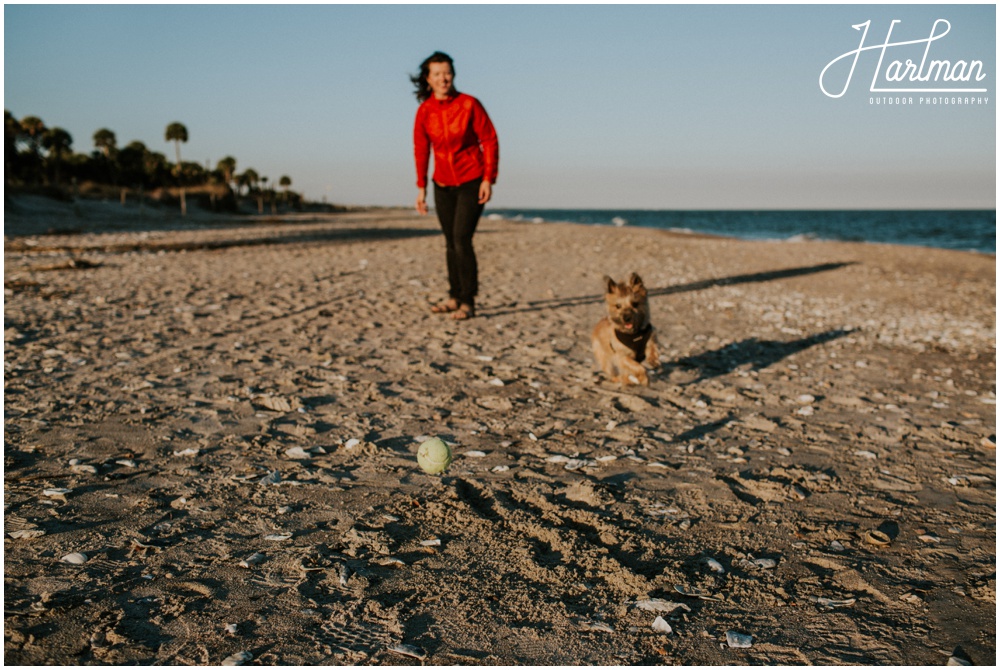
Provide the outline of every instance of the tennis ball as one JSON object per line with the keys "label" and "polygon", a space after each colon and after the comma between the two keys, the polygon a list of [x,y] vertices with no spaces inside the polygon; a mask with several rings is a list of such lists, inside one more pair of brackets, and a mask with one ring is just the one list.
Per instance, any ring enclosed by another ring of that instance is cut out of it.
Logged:
{"label": "tennis ball", "polygon": [[419,447],[417,453],[417,460],[420,467],[429,474],[439,474],[445,471],[452,461],[452,454],[448,445],[441,438],[434,437],[423,442]]}

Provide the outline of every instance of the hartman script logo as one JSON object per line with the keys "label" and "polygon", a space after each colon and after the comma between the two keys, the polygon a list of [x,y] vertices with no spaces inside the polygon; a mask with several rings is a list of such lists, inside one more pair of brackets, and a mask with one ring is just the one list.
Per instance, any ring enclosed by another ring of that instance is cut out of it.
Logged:
{"label": "hartman script logo", "polygon": [[[932,44],[944,38],[951,30],[951,23],[944,19],[936,19],[927,38],[895,42],[891,41],[893,30],[901,20],[892,20],[883,43],[866,45],[866,39],[872,20],[852,26],[855,30],[863,31],[858,47],[841,55],[829,62],[820,74],[819,84],[823,93],[832,98],[841,98],[846,92],[851,82],[861,53],[867,51],[881,51],[870,88],[871,93],[950,93],[955,94],[986,93],[987,88],[976,86],[986,78],[981,60],[959,60],[955,61],[934,59],[930,56]],[[852,59],[849,72],[839,92],[831,92],[828,88],[826,78],[831,67],[846,59]],[[908,57],[905,61],[893,60],[883,68],[888,52],[894,48],[925,44],[922,57],[918,63]]]}

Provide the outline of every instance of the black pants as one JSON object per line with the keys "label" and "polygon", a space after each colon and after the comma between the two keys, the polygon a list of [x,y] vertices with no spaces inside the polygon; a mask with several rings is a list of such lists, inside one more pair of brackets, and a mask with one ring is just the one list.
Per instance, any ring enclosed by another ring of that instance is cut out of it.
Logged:
{"label": "black pants", "polygon": [[460,303],[473,305],[478,291],[478,271],[476,258],[472,242],[472,238],[484,208],[478,201],[481,177],[457,186],[451,187],[435,184],[434,193],[436,212],[446,240],[446,255],[449,283],[449,295]]}

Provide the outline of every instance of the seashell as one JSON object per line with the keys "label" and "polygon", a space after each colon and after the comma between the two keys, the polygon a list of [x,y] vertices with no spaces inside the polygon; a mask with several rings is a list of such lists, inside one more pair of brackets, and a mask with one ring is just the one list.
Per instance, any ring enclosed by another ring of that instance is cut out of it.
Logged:
{"label": "seashell", "polygon": [[91,465],[77,464],[73,464],[70,468],[73,472],[81,474],[90,474],[95,475],[98,473],[97,468]]}
{"label": "seashell", "polygon": [[394,557],[386,557],[386,558],[379,560],[378,564],[384,567],[392,567],[399,568],[407,566],[401,559]]}
{"label": "seashell", "polygon": [[483,458],[487,455],[485,452],[477,450],[472,450],[470,451],[466,451],[463,455],[467,457],[479,458]]}
{"label": "seashell", "polygon": [[72,492],[72,489],[62,488],[43,489],[43,495],[47,497],[63,497],[67,494]]}
{"label": "seashell", "polygon": [[842,552],[846,551],[846,547],[838,540],[833,540],[830,544],[830,550],[837,552]]}
{"label": "seashell", "polygon": [[797,397],[797,402],[801,404],[806,405],[813,403],[817,399],[813,395],[809,394],[803,394]]}
{"label": "seashell", "polygon": [[821,597],[809,596],[810,600],[823,607],[831,608],[844,607],[852,605],[857,601],[853,598],[845,599],[832,599]]}
{"label": "seashell", "polygon": [[510,469],[509,466],[505,465],[499,465],[492,468],[491,472],[499,473],[508,471]]}
{"label": "seashell", "polygon": [[76,565],[81,565],[85,563],[89,560],[85,554],[78,552],[73,552],[62,557],[60,561]]}
{"label": "seashell", "polygon": [[267,558],[264,554],[257,552],[245,559],[240,562],[240,566],[245,568],[249,568],[258,564],[262,563]]}
{"label": "seashell", "polygon": [[253,660],[253,653],[246,651],[240,651],[224,659],[220,664],[224,666],[236,666],[243,665]]}
{"label": "seashell", "polygon": [[613,627],[603,622],[584,621],[581,625],[585,630],[612,633],[614,632]]}
{"label": "seashell", "polygon": [[347,449],[352,449],[362,443],[360,439],[355,438],[351,438],[344,443],[344,447]]}
{"label": "seashell", "polygon": [[173,455],[177,457],[195,456],[199,454],[200,450],[199,448],[187,448],[181,451],[174,450]]}
{"label": "seashell", "polygon": [[570,460],[566,455],[556,454],[546,459],[546,462],[551,463],[565,463]]}
{"label": "seashell", "polygon": [[854,454],[861,457],[874,460],[878,458],[878,455],[876,453],[866,450],[855,450]]}
{"label": "seashell", "polygon": [[891,542],[891,538],[883,532],[878,530],[870,530],[864,536],[867,543],[879,546],[888,546]]}
{"label": "seashell", "polygon": [[280,534],[270,534],[265,536],[264,539],[268,541],[276,541],[278,542],[287,540],[294,536],[290,533],[284,533]]}
{"label": "seashell", "polygon": [[537,442],[539,438],[532,432],[529,432],[528,435],[529,439],[534,442]]}
{"label": "seashell", "polygon": [[423,649],[414,645],[404,644],[399,644],[390,648],[390,651],[406,656],[412,657],[422,661],[427,658],[427,652]]}
{"label": "seashell", "polygon": [[390,522],[396,522],[400,521],[400,518],[396,516],[388,514],[384,514],[383,513],[382,518]]}
{"label": "seashell", "polygon": [[699,589],[693,589],[684,585],[679,584],[674,587],[677,592],[687,597],[693,597],[705,600],[721,600],[721,596],[715,596]]}
{"label": "seashell", "polygon": [[120,459],[115,461],[115,465],[116,464],[131,468],[136,468],[137,466],[136,461],[132,459]]}
{"label": "seashell", "polygon": [[426,540],[420,542],[420,545],[425,547],[436,546],[441,546],[441,540],[437,538]]}
{"label": "seashell", "polygon": [[957,656],[953,655],[948,658],[946,665],[949,666],[968,666],[972,665],[971,661],[964,658]]}
{"label": "seashell", "polygon": [[45,531],[38,529],[26,529],[24,530],[18,530],[7,533],[8,536],[14,539],[32,539],[46,535]]}
{"label": "seashell", "polygon": [[672,632],[672,628],[668,622],[664,620],[661,616],[657,616],[654,620],[651,625],[652,629],[663,633],[668,634]]}
{"label": "seashell", "polygon": [[682,530],[688,530],[691,526],[692,522],[689,518],[685,518],[678,523],[678,527]]}
{"label": "seashell", "polygon": [[940,543],[941,539],[933,535],[925,534],[920,536],[917,538],[926,543]]}
{"label": "seashell", "polygon": [[286,514],[292,511],[293,507],[285,505],[287,506],[282,506],[277,508],[276,512],[279,514]]}
{"label": "seashell", "polygon": [[266,475],[260,479],[259,484],[262,485],[278,485],[281,481],[281,476],[280,471],[276,470]]}
{"label": "seashell", "polygon": [[706,563],[711,570],[719,574],[724,574],[725,570],[723,566],[714,558],[709,557],[705,559]]}
{"label": "seashell", "polygon": [[594,459],[599,462],[609,462],[617,460],[618,457],[615,455],[606,455]]}
{"label": "seashell", "polygon": [[252,400],[253,404],[257,405],[269,410],[279,412],[290,412],[292,409],[291,403],[287,399],[276,396],[258,396]]}
{"label": "seashell", "polygon": [[596,465],[595,461],[584,459],[568,459],[564,466],[565,469],[571,471],[580,469],[586,467],[591,467]]}
{"label": "seashell", "polygon": [[750,561],[759,568],[764,569],[774,569],[777,565],[777,560],[770,558],[758,558]]}
{"label": "seashell", "polygon": [[231,623],[230,624],[226,624],[225,629],[226,632],[233,635],[237,634],[237,624]]}
{"label": "seashell", "polygon": [[297,446],[286,450],[284,453],[288,458],[301,460],[311,458],[311,454],[305,451],[302,447]]}
{"label": "seashell", "polygon": [[647,611],[670,613],[677,609],[682,609],[690,613],[691,609],[685,604],[653,598],[637,601],[635,607],[642,610]]}
{"label": "seashell", "polygon": [[751,635],[744,634],[733,630],[726,631],[726,639],[727,645],[731,648],[751,648],[753,639]]}
{"label": "seashell", "polygon": [[494,386],[501,387],[505,385],[503,381],[498,378],[494,378],[486,382],[490,385]]}

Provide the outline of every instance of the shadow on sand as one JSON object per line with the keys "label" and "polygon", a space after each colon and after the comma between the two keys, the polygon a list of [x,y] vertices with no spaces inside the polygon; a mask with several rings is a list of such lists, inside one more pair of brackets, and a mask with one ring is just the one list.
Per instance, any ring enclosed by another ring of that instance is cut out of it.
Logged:
{"label": "shadow on sand", "polygon": [[726,346],[719,349],[676,360],[667,364],[667,368],[693,368],[699,370],[699,376],[685,384],[695,383],[707,379],[727,374],[749,364],[753,370],[762,370],[794,354],[815,346],[841,338],[854,333],[858,329],[835,329],[796,340],[786,342],[749,338]]}
{"label": "shadow on sand", "polygon": [[282,233],[257,237],[236,237],[217,239],[167,241],[138,239],[120,242],[85,244],[68,244],[48,245],[41,243],[24,244],[15,239],[7,242],[6,247],[11,251],[34,253],[69,250],[80,251],[99,251],[107,253],[122,253],[138,251],[166,251],[219,250],[236,247],[240,247],[327,242],[336,243],[367,241],[394,240],[441,235],[438,229],[404,228],[351,227],[339,229],[312,230]]}
{"label": "shadow on sand", "polygon": [[[705,280],[660,288],[648,289],[648,295],[652,297],[707,289],[712,287],[765,282],[778,280],[836,270],[855,264],[851,262],[837,262],[797,268],[739,275],[715,279]],[[530,301],[523,307],[491,309],[480,310],[478,315],[486,318],[510,314],[555,309],[603,302],[604,294],[595,294],[583,296]]]}

